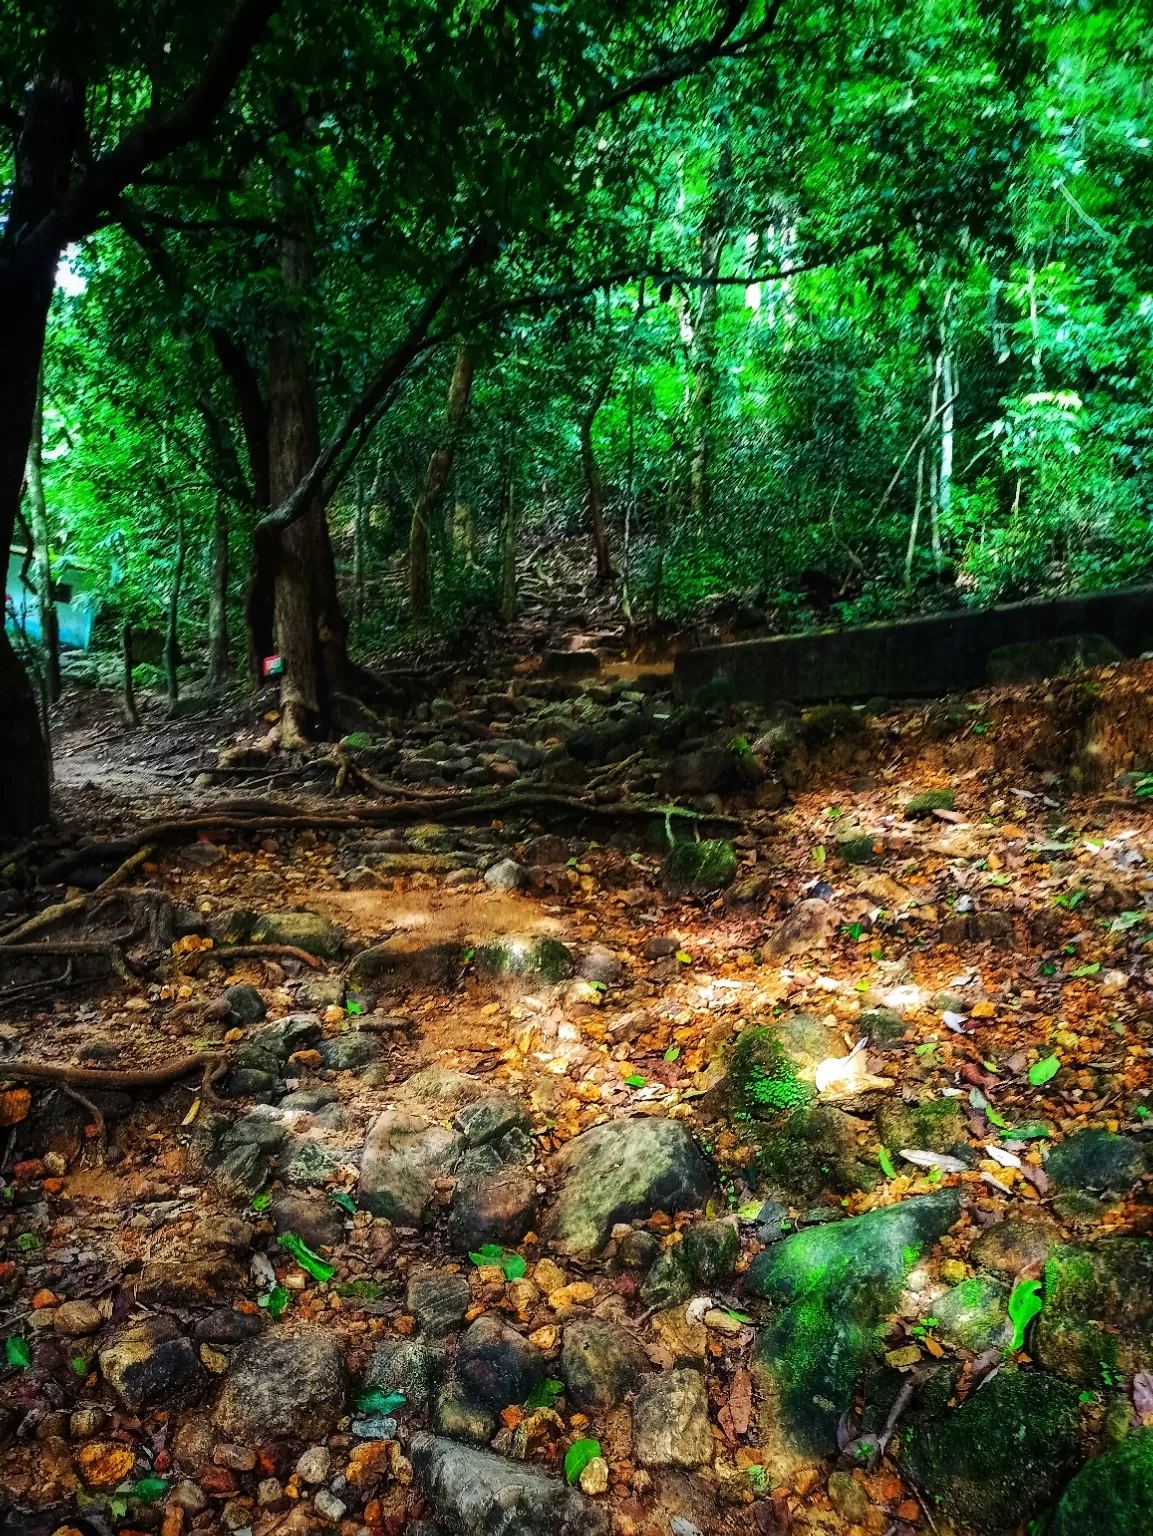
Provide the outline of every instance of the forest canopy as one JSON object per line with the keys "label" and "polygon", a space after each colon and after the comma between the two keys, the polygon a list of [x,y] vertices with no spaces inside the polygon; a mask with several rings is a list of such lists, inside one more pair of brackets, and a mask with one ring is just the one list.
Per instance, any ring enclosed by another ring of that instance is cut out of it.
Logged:
{"label": "forest canopy", "polygon": [[[515,554],[578,540],[593,583],[635,624],[686,620],[712,604],[744,622],[788,629],[1123,583],[1145,577],[1153,560],[1147,451],[1153,416],[1153,139],[1147,81],[1153,44],[1148,5],[965,0],[796,6],[784,0],[714,3],[294,3],[210,0],[190,9],[108,0],[31,8],[0,2],[0,329],[0,541],[26,553],[39,592],[63,563],[82,571],[98,601],[97,644],[118,647],[122,626],[172,631],[167,656],[174,691],[181,657],[216,683],[279,655],[286,730],[304,739],[333,730],[339,697],[372,691],[364,663],[413,633],[456,630],[515,612]],[[27,671],[55,667],[18,637],[0,645],[0,732],[24,733],[13,817],[31,826],[46,808]]]}

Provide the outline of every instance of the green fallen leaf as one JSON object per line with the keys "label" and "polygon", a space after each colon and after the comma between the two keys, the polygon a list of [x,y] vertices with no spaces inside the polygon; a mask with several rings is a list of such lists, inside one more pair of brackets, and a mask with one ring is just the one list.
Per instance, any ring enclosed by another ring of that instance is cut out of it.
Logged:
{"label": "green fallen leaf", "polygon": [[361,1392],[354,1401],[358,1413],[373,1415],[391,1415],[407,1402],[406,1396],[403,1392],[395,1391],[387,1393],[378,1388],[370,1388]]}
{"label": "green fallen leaf", "polygon": [[469,1253],[470,1261],[479,1267],[493,1267],[501,1265],[504,1257],[504,1250],[499,1244],[484,1244],[480,1249]]}
{"label": "green fallen leaf", "polygon": [[667,1062],[675,1062],[681,1053],[681,1047],[674,1045],[668,1048],[664,1054],[664,1060]]}
{"label": "green fallen leaf", "polygon": [[812,850],[812,856],[814,861],[818,866],[822,866],[826,861],[827,856],[825,847],[822,845],[816,845]]}
{"label": "green fallen leaf", "polygon": [[753,1200],[742,1205],[738,1208],[736,1213],[739,1219],[747,1221],[755,1221],[760,1215],[763,1208],[764,1202],[760,1200]]}
{"label": "green fallen leaf", "polygon": [[1097,974],[1101,968],[1099,961],[1079,967],[1070,973],[1072,978],[1084,978]]}
{"label": "green fallen leaf", "polygon": [[523,1405],[527,1411],[533,1411],[544,1408],[552,1409],[564,1392],[564,1382],[554,1379],[546,1379],[533,1390]]}
{"label": "green fallen leaf", "polygon": [[1014,1334],[1009,1347],[1011,1351],[1021,1350],[1024,1346],[1026,1329],[1033,1318],[1039,1314],[1043,1306],[1041,1294],[1041,1282],[1036,1279],[1021,1280],[1015,1287],[1010,1297],[1008,1308],[1010,1321],[1014,1324]]}
{"label": "green fallen leaf", "polygon": [[1059,1057],[1055,1053],[1036,1062],[1029,1068],[1028,1075],[1029,1082],[1034,1086],[1040,1086],[1049,1081],[1055,1076],[1061,1065]]}
{"label": "green fallen leaf", "polygon": [[16,1248],[23,1253],[37,1252],[43,1248],[43,1239],[35,1232],[24,1232],[16,1239]]}
{"label": "green fallen leaf", "polygon": [[353,1000],[346,1001],[346,1010],[349,1015],[354,1016],[359,1016],[363,1014],[363,1006],[359,1001]]}
{"label": "green fallen leaf", "polygon": [[76,1356],[71,1359],[70,1363],[71,1367],[76,1375],[82,1377],[87,1373],[87,1362],[83,1356]]}
{"label": "green fallen leaf", "polygon": [[527,1268],[526,1260],[519,1253],[511,1252],[504,1255],[501,1262],[506,1281],[513,1281],[521,1279],[525,1276]]}
{"label": "green fallen leaf", "polygon": [[251,1204],[252,1209],[256,1212],[262,1212],[266,1210],[270,1207],[272,1198],[269,1193],[259,1193],[252,1199]]}
{"label": "green fallen leaf", "polygon": [[291,1294],[285,1287],[276,1286],[264,1297],[260,1298],[258,1304],[265,1309],[274,1320],[279,1318],[290,1304]]}
{"label": "green fallen leaf", "polygon": [[591,1461],[601,1455],[600,1443],[594,1439],[582,1439],[575,1442],[569,1447],[564,1460],[564,1471],[566,1482],[570,1485],[575,1484],[583,1471]]}
{"label": "green fallen leaf", "polygon": [[1012,1140],[1023,1141],[1035,1139],[1046,1139],[1051,1137],[1053,1133],[1049,1127],[1038,1123],[1032,1123],[1022,1126],[1014,1127],[1012,1131]]}
{"label": "green fallen leaf", "polygon": [[323,1260],[307,1246],[297,1234],[289,1232],[281,1235],[278,1240],[279,1245],[287,1250],[296,1260],[299,1266],[319,1282],[323,1283],[331,1280],[335,1272],[334,1268]]}
{"label": "green fallen leaf", "polygon": [[878,1148],[877,1159],[880,1166],[887,1179],[896,1177],[896,1171],[892,1161],[890,1153],[886,1147],[882,1146]]}
{"label": "green fallen leaf", "polygon": [[681,964],[686,965],[691,964],[691,956],[687,951],[679,950],[675,954],[675,959]]}
{"label": "green fallen leaf", "polygon": [[1009,1130],[1008,1123],[1001,1114],[990,1106],[987,1106],[985,1110],[986,1116],[990,1123],[1002,1130]]}
{"label": "green fallen leaf", "polygon": [[332,1202],[348,1213],[354,1215],[356,1211],[356,1203],[346,1191],[331,1191],[330,1196]]}
{"label": "green fallen leaf", "polygon": [[108,1500],[106,1508],[109,1515],[115,1519],[122,1519],[127,1515],[128,1504],[127,1497],[117,1496]]}
{"label": "green fallen leaf", "polygon": [[154,1503],[164,1496],[168,1488],[168,1482],[165,1478],[153,1477],[151,1478],[143,1478],[137,1481],[133,1489],[133,1496],[147,1503]]}
{"label": "green fallen leaf", "polygon": [[732,1319],[746,1325],[752,1325],[753,1319],[749,1315],[730,1307],[725,1306],[723,1310]]}
{"label": "green fallen leaf", "polygon": [[624,1079],[625,1085],[636,1088],[640,1088],[645,1086],[646,1079],[639,1074],[632,1074]]}
{"label": "green fallen leaf", "polygon": [[30,1367],[32,1363],[32,1354],[29,1344],[25,1339],[17,1337],[10,1337],[5,1342],[5,1355],[7,1364],[24,1369]]}

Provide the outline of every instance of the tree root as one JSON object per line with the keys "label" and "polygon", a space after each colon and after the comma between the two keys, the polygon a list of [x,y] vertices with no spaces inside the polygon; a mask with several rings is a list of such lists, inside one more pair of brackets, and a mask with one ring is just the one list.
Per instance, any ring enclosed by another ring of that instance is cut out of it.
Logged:
{"label": "tree root", "polygon": [[300,961],[312,969],[319,969],[321,962],[317,957],[302,949],[294,946],[281,944],[250,944],[202,950],[197,952],[200,958],[211,959],[276,958],[290,958]]}
{"label": "tree root", "polygon": [[137,842],[137,846],[123,861],[117,869],[90,894],[53,905],[28,920],[10,933],[0,937],[0,947],[8,948],[29,934],[40,931],[73,914],[88,910],[90,904],[106,896],[124,883],[128,876],[151,856],[153,849],[151,842]]}
{"label": "tree root", "polygon": [[76,1068],[45,1062],[16,1060],[0,1064],[0,1080],[42,1082],[56,1084],[75,1090],[131,1092],[165,1087],[194,1071],[200,1071],[215,1064],[215,1069],[223,1069],[231,1063],[232,1051],[201,1052],[170,1059],[157,1067],[122,1070]]}
{"label": "tree root", "polygon": [[106,1145],[106,1126],[103,1114],[95,1104],[73,1086],[66,1082],[60,1082],[60,1089],[65,1095],[81,1105],[92,1117],[92,1121],[96,1129],[98,1145],[98,1162],[103,1164]]}

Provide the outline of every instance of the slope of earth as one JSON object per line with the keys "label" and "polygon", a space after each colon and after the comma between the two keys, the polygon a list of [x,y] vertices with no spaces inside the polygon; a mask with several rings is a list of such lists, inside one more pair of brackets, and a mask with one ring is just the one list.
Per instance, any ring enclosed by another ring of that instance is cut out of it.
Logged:
{"label": "slope of earth", "polygon": [[[1056,1528],[1098,1532],[1153,1528],[1153,1208],[1149,1204],[1153,1015],[1153,830],[1145,796],[1151,667],[1140,663],[915,707],[754,712],[714,693],[679,703],[643,668],[615,679],[588,636],[535,664],[437,678],[424,699],[310,759],[283,755],[257,705],[209,723],[169,797],[67,801],[86,833],[0,855],[0,1122],[3,1126],[1,1465],[3,1531],[489,1536],[1016,1532],[1055,1508]],[[221,798],[216,782],[248,769],[312,784],[299,798]],[[1123,1510],[1087,1491],[1123,1479]]]}

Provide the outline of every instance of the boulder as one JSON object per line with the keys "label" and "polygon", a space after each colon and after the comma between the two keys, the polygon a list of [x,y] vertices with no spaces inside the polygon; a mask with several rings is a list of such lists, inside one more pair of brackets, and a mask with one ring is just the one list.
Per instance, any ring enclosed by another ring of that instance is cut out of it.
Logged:
{"label": "boulder", "polygon": [[569,1141],[556,1155],[552,1165],[563,1182],[557,1199],[545,1225],[546,1234],[559,1251],[574,1257],[589,1256],[603,1246],[614,1224],[664,1211],[692,1210],[703,1206],[714,1185],[714,1171],[683,1122],[653,1117],[636,1117],[595,1126]]}
{"label": "boulder", "polygon": [[420,1226],[432,1219],[437,1179],[451,1177],[464,1150],[464,1137],[440,1123],[399,1107],[385,1110],[369,1127],[362,1157],[358,1195],[359,1207],[402,1226]]}
{"label": "boulder", "polygon": [[610,1516],[580,1493],[531,1464],[507,1460],[486,1450],[474,1449],[428,1433],[415,1434],[408,1448],[417,1484],[437,1517],[455,1536],[564,1536],[609,1536]]}
{"label": "boulder", "polygon": [[505,1094],[489,1094],[462,1107],[455,1116],[455,1123],[465,1137],[470,1147],[479,1147],[496,1140],[515,1127],[527,1130],[530,1122],[523,1102]]}
{"label": "boulder", "polygon": [[473,961],[479,973],[494,978],[518,977],[533,978],[549,984],[567,980],[572,974],[573,964],[570,950],[557,939],[541,935],[515,936],[501,938],[477,947]]}
{"label": "boulder", "polygon": [[258,918],[253,928],[251,938],[253,943],[288,945],[302,950],[321,959],[334,959],[339,955],[345,936],[344,930],[327,918],[311,912],[282,912],[265,914]]}
{"label": "boulder", "polygon": [[317,1047],[325,1068],[336,1071],[355,1070],[369,1065],[383,1057],[384,1048],[379,1036],[370,1031],[352,1030],[320,1042]]}
{"label": "boulder", "polygon": [[194,1346],[169,1318],[156,1318],[124,1330],[98,1355],[101,1374],[128,1411],[133,1414],[150,1408],[179,1406],[196,1396],[205,1380]]}
{"label": "boulder", "polygon": [[931,1505],[968,1530],[991,1534],[1017,1528],[1020,1522],[1037,1511],[1061,1487],[1079,1460],[1081,1451],[1080,1413],[1077,1389],[1041,1372],[1024,1373],[1004,1368],[952,1412],[912,1423],[900,1433],[901,1465]]}
{"label": "boulder", "polygon": [[518,890],[526,883],[525,871],[514,859],[505,857],[492,865],[484,872],[484,882],[492,890],[508,893]]}
{"label": "boulder", "polygon": [[1143,1239],[1107,1236],[1086,1249],[1058,1243],[1052,1248],[1045,1270],[1045,1305],[1034,1326],[1031,1350],[1039,1364],[1058,1375],[1089,1389],[1098,1389],[1116,1377],[1153,1368],[1153,1246]]}
{"label": "boulder", "polygon": [[241,1346],[234,1356],[214,1411],[214,1423],[221,1435],[242,1444],[257,1445],[270,1440],[287,1439],[318,1441],[330,1434],[344,1410],[348,1384],[343,1354],[335,1338],[318,1330],[310,1330],[295,1337],[278,1333],[268,1334]]}
{"label": "boulder", "polygon": [[485,1313],[474,1322],[460,1338],[456,1362],[457,1378],[466,1395],[473,1400],[496,1409],[523,1402],[545,1377],[545,1360],[541,1351],[492,1313]]}
{"label": "boulder", "polygon": [[1153,1527],[1153,1429],[1146,1428],[1135,1432],[1081,1469],[1068,1485],[1057,1506],[1046,1536],[1146,1536]]}
{"label": "boulder", "polygon": [[1133,1138],[1088,1128],[1075,1132],[1051,1150],[1045,1164],[1045,1171],[1059,1189],[1124,1193],[1145,1170],[1145,1156],[1143,1144]]}
{"label": "boulder", "polygon": [[456,1185],[453,1196],[450,1227],[455,1246],[471,1251],[490,1242],[515,1247],[535,1225],[538,1202],[535,1178],[517,1158],[506,1160],[498,1146],[490,1144],[466,1152],[456,1166]]}
{"label": "boulder", "polygon": [[934,1301],[932,1309],[938,1321],[936,1336],[955,1346],[978,1353],[1009,1344],[1014,1330],[1008,1319],[1009,1288],[987,1276],[976,1276],[965,1280]]}
{"label": "boulder", "polygon": [[651,1369],[647,1353],[631,1332],[617,1323],[593,1318],[570,1323],[565,1327],[560,1370],[571,1398],[581,1409],[607,1409],[617,1407]]}
{"label": "boulder", "polygon": [[418,935],[400,934],[379,945],[363,950],[352,960],[346,975],[347,986],[358,989],[380,980],[406,987],[447,985],[457,974],[463,962],[464,946],[455,942],[428,943]]}
{"label": "boulder", "polygon": [[645,1378],[638,1389],[633,1407],[633,1435],[636,1460],[644,1466],[692,1469],[711,1463],[715,1451],[708,1411],[708,1396],[704,1375],[692,1368],[679,1368]]}

